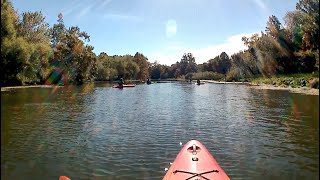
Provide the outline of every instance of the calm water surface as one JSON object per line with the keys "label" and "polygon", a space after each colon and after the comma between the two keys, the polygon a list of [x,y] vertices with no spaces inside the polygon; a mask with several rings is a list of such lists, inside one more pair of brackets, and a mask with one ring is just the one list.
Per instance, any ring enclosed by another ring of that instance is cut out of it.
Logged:
{"label": "calm water surface", "polygon": [[191,84],[175,83],[163,83],[148,85],[138,85],[134,88],[120,89],[111,88],[109,84],[101,83],[78,86],[71,86],[56,88],[40,88],[18,89],[13,91],[1,92],[1,179],[58,179],[59,175],[67,175],[74,180],[79,179],[162,179],[165,173],[164,168],[168,167],[180,150],[180,142],[185,143],[193,138],[202,142],[210,151],[231,179],[319,179],[319,96],[295,94],[284,91],[253,89],[244,85],[221,84],[207,84],[199,86]]}

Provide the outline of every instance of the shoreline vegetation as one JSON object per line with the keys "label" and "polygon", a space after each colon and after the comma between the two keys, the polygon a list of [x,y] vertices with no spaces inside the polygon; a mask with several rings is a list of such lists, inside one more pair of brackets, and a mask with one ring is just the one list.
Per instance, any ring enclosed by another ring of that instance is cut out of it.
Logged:
{"label": "shoreline vegetation", "polygon": [[1,70],[3,77],[0,82],[1,91],[24,86],[29,88],[34,87],[41,87],[45,88],[58,87],[62,85],[77,85],[90,82],[117,82],[122,78],[127,82],[140,83],[149,78],[155,82],[162,79],[158,82],[173,81],[187,81],[200,79],[205,82],[212,83],[226,83],[245,84],[256,88],[273,89],[285,89],[295,92],[319,91],[319,0],[297,0],[296,8],[287,12],[283,19],[285,23],[282,25],[277,17],[273,15],[269,16],[265,30],[248,37],[242,37],[243,42],[247,49],[233,54],[229,56],[226,52],[221,52],[221,54],[201,64],[196,64],[196,58],[189,52],[183,54],[180,60],[172,59],[175,63],[170,66],[159,64],[156,59],[152,59],[153,63],[141,52],[137,52],[133,55],[108,55],[105,51],[95,55],[94,47],[88,44],[90,37],[85,31],[81,31],[78,26],[67,27],[64,21],[62,12],[58,14],[57,22],[50,27],[41,11],[19,13],[13,6],[10,0],[2,0],[1,5],[1,59],[2,63]]}
{"label": "shoreline vegetation", "polygon": [[[299,75],[295,74],[290,76],[284,76],[267,78],[259,77],[244,81],[235,81],[229,82],[231,81],[215,80],[200,80],[201,82],[219,84],[233,84],[246,85],[256,89],[282,90],[285,90],[293,93],[297,93],[311,95],[319,95],[319,79],[317,74],[307,74]],[[63,87],[63,85],[31,85],[27,86],[15,86],[1,87],[1,91],[9,91],[13,89],[28,88],[50,88]],[[182,82],[186,82],[186,79],[153,79],[152,82],[157,83]],[[127,83],[145,83],[144,81],[134,80],[128,80]],[[117,81],[96,81],[93,83],[117,83]],[[193,83],[197,82],[194,79],[192,82]]]}

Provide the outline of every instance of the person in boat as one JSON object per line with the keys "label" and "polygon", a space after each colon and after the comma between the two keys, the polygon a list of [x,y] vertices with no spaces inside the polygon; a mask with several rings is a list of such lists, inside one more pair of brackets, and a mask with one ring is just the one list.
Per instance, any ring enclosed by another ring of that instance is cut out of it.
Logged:
{"label": "person in boat", "polygon": [[121,77],[119,82],[120,83],[118,83],[120,87],[123,87],[124,83],[123,77],[122,79]]}
{"label": "person in boat", "polygon": [[200,85],[200,79],[197,79],[197,84]]}
{"label": "person in boat", "polygon": [[147,84],[151,84],[151,82],[149,78],[147,78]]}

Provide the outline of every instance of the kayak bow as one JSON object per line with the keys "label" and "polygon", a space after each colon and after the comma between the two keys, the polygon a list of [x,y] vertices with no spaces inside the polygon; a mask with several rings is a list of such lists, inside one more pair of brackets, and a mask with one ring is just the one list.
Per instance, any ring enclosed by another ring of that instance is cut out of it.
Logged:
{"label": "kayak bow", "polygon": [[169,169],[163,179],[164,180],[184,180],[188,179],[190,180],[194,179],[200,180],[200,179],[224,180],[228,180],[230,179],[224,171],[218,164],[217,162],[203,144],[195,140],[191,140],[183,147],[179,153]]}
{"label": "kayak bow", "polygon": [[66,176],[61,176],[60,175],[59,180],[72,180]]}

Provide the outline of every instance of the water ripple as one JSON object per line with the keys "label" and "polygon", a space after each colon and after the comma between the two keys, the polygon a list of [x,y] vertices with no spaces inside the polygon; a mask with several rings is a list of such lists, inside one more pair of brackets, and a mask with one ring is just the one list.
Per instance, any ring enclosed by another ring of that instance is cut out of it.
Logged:
{"label": "water ripple", "polygon": [[109,85],[100,83],[96,85],[72,86],[59,89],[53,95],[50,90],[20,90],[11,94],[7,92],[1,94],[1,126],[1,168],[2,172],[1,177],[5,179],[18,179],[22,177],[29,179],[55,179],[60,175],[66,175],[76,179],[160,179],[165,175],[164,168],[168,167],[180,150],[180,142],[184,144],[191,139],[198,139],[207,147],[231,179],[318,179],[319,159],[319,119],[318,112],[313,109],[319,109],[319,100],[311,96],[306,96],[280,91],[262,90],[252,89],[246,86],[223,84],[206,84],[202,86],[175,83],[146,85],[138,85],[134,88],[120,90],[113,88]]}

